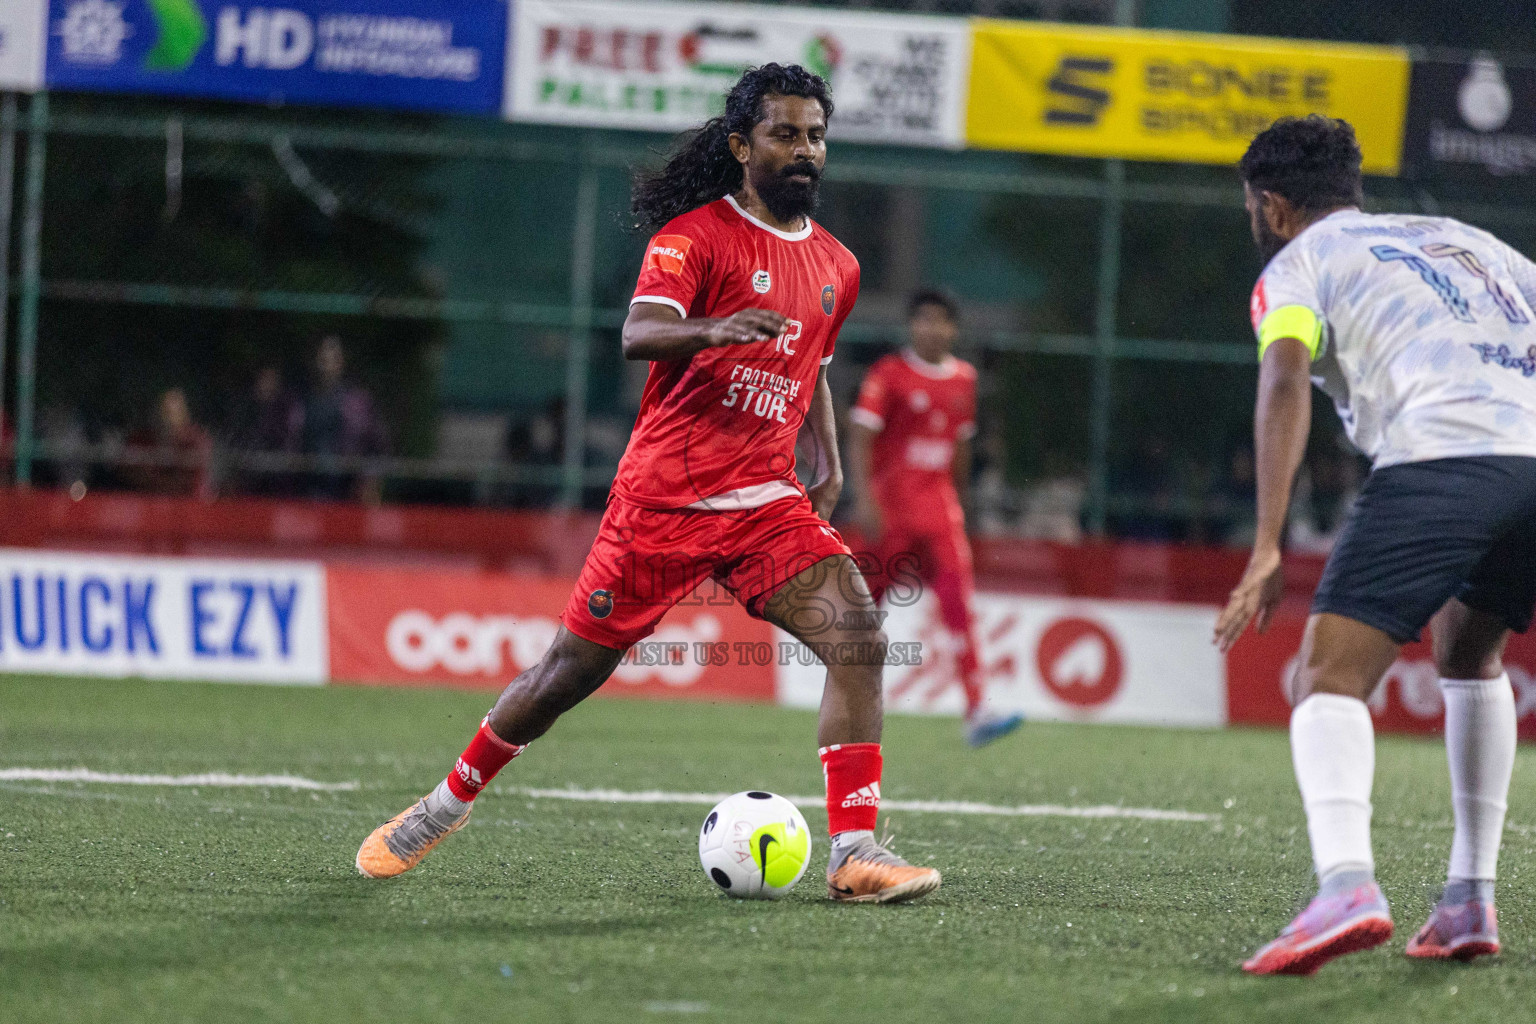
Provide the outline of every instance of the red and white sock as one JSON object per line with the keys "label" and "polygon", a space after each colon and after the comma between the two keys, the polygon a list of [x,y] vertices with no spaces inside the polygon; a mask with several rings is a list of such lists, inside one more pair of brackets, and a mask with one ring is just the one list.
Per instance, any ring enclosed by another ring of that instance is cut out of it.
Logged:
{"label": "red and white sock", "polygon": [[836,744],[820,749],[819,754],[824,768],[826,800],[830,835],[835,837],[848,831],[873,832],[879,812],[882,757],[880,744],[875,743]]}
{"label": "red and white sock", "polygon": [[472,802],[482,789],[513,759],[526,750],[526,745],[512,744],[502,739],[491,730],[487,719],[483,720],[478,731],[458,760],[453,770],[444,782],[455,798],[466,803]]}

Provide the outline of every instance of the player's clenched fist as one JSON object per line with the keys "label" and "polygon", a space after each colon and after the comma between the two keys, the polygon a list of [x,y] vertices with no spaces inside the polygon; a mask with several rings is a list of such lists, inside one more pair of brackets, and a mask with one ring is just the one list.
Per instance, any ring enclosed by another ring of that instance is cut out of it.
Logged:
{"label": "player's clenched fist", "polygon": [[775,311],[760,309],[744,309],[711,324],[705,336],[710,347],[721,347],[755,342],[778,337],[788,327],[788,318]]}

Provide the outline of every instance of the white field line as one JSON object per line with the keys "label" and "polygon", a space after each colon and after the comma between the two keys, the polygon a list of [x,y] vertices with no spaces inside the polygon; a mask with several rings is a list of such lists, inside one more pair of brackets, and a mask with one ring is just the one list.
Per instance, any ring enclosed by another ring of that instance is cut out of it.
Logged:
{"label": "white field line", "polygon": [[108,773],[81,768],[62,769],[0,768],[0,781],[69,782],[148,786],[227,788],[282,788],[317,791],[352,791],[360,788],[357,782],[326,783],[291,775],[255,775],[229,774],[220,772],[183,775]]}
{"label": "white field line", "polygon": [[[247,775],[216,772],[184,775],[115,773],[99,772],[83,768],[57,769],[0,768],[0,781],[39,782],[72,782],[120,785],[221,788],[283,788],[313,791],[356,791],[360,785],[355,781],[327,783],[291,775]],[[1219,820],[1220,815],[1165,809],[1125,807],[1113,805],[1081,806],[1057,805],[999,805],[962,801],[884,799],[881,806],[886,811],[1015,817],[1062,817],[1096,819],[1126,819],[1199,823]],[[557,789],[492,786],[493,792],[531,798],[602,803],[655,804],[714,806],[730,794],[651,790],[635,791],[612,789]],[[815,807],[821,804],[822,796],[789,796],[790,802]]]}
{"label": "white field line", "polygon": [[[881,799],[882,811],[920,812],[1015,817],[1058,817],[1185,822],[1208,822],[1220,820],[1220,815],[1177,810],[1125,807],[1110,805],[1089,806],[1043,805],[998,805],[960,801],[908,800]],[[493,792],[530,798],[605,803],[661,804],[714,806],[729,795],[721,793],[673,792],[656,790],[634,791],[610,789],[548,789],[492,786]],[[792,803],[814,807],[822,805],[823,796],[787,796]]]}

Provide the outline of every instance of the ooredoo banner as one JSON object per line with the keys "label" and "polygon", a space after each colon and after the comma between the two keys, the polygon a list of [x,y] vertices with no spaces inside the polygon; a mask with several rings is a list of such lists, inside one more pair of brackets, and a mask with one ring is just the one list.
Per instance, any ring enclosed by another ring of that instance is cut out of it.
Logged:
{"label": "ooredoo banner", "polygon": [[508,17],[504,0],[284,0],[276,4],[204,0],[49,0],[46,77],[49,88],[183,95],[261,102],[289,102],[491,113],[499,108]]}
{"label": "ooredoo banner", "polygon": [[[1293,674],[1306,620],[1303,614],[1291,613],[1278,615],[1264,634],[1245,635],[1228,655],[1228,720],[1234,724],[1285,726],[1291,713],[1288,685]],[[1443,731],[1444,707],[1432,650],[1427,638],[1405,646],[1369,702],[1378,729],[1389,732],[1435,733]],[[1536,741],[1536,632],[1512,636],[1506,650],[1505,665],[1515,692],[1520,737]]]}
{"label": "ooredoo banner", "polygon": [[[1225,664],[1210,642],[1217,610],[1200,606],[1131,602],[1084,601],[982,593],[975,599],[976,633],[989,706],[998,711],[1020,711],[1029,719],[1187,726],[1220,726],[1226,721]],[[954,640],[939,619],[936,602],[926,595],[912,605],[889,608],[884,627],[894,646],[885,677],[887,706],[896,712],[955,714],[962,709]],[[779,700],[793,707],[818,706],[825,670],[808,658],[790,658],[779,674]]]}
{"label": "ooredoo banner", "polygon": [[320,684],[328,678],[325,621],[326,600],[324,570],[316,563],[127,557],[0,549],[0,670],[32,673]]}
{"label": "ooredoo banner", "polygon": [[43,79],[46,0],[6,0],[0,7],[0,91],[36,91],[42,87]]}
{"label": "ooredoo banner", "polygon": [[1398,169],[1409,74],[1409,55],[1402,48],[1302,42],[1260,38],[978,20],[974,27],[966,136],[972,146],[1080,156],[1230,164],[1241,156],[1251,138],[1280,116],[1319,113],[1348,120],[1356,127],[1367,173],[1395,174]]}
{"label": "ooredoo banner", "polygon": [[[332,679],[345,682],[500,687],[542,658],[559,627],[559,617],[571,593],[572,581],[535,576],[331,566],[328,571],[329,619]],[[651,637],[630,649],[602,693],[606,695],[685,696],[713,699],[772,701],[776,657],[768,624],[747,615],[729,596],[708,585],[673,609]]]}
{"label": "ooredoo banner", "polygon": [[867,14],[734,4],[654,3],[643,0],[518,0],[508,46],[504,115],[513,120],[663,131],[684,131],[721,112],[726,93],[746,68],[772,61],[799,63],[830,80],[837,108],[831,127],[832,138],[947,147],[961,146],[970,32],[964,18]]}

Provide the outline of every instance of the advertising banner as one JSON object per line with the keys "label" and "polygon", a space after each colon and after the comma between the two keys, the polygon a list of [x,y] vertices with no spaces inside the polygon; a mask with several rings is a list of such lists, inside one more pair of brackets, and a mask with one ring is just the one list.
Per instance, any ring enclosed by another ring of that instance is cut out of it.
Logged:
{"label": "advertising banner", "polygon": [[1280,116],[1320,113],[1350,121],[1359,135],[1367,174],[1398,173],[1409,72],[1407,51],[1390,47],[1295,42],[1231,36],[1071,27],[978,19],[974,26],[966,137],[973,146],[1078,156],[1207,163],[1235,163],[1252,137]]}
{"label": "advertising banner", "polygon": [[507,21],[505,0],[284,0],[272,5],[241,0],[49,0],[46,78],[49,88],[182,95],[268,103],[285,102],[491,113],[499,108]]}
{"label": "advertising banner", "polygon": [[55,674],[320,684],[327,679],[324,573],[315,563],[127,557],[0,548],[0,671]]}
{"label": "advertising banner", "polygon": [[[1225,665],[1210,641],[1217,610],[1211,607],[1143,602],[1088,601],[980,593],[975,600],[976,629],[989,706],[998,712],[1018,711],[1033,720],[1218,727],[1226,721]],[[893,644],[885,677],[887,708],[899,712],[958,714],[963,707],[953,642],[939,620],[936,601],[926,595],[910,606],[890,608],[884,627]],[[794,707],[818,706],[826,670],[807,658],[793,658],[779,670],[779,701]]]}
{"label": "advertising banner", "polygon": [[1536,171],[1536,67],[1504,64],[1490,57],[1466,61],[1415,60],[1412,71],[1403,155],[1405,171],[1419,176],[1461,171],[1496,176],[1526,175]]}
{"label": "advertising banner", "polygon": [[[331,566],[328,571],[332,679],[341,682],[500,688],[543,656],[555,634],[572,586],[571,580],[537,576]],[[774,694],[774,665],[777,658],[768,624],[748,616],[728,595],[709,584],[673,609],[654,634],[629,652],[601,693],[605,695],[772,701]]]}
{"label": "advertising banner", "polygon": [[0,91],[35,91],[43,87],[43,59],[47,0],[5,0],[0,6]]}
{"label": "advertising banner", "polygon": [[833,139],[954,147],[964,144],[962,126],[969,33],[964,19],[853,13],[748,5],[599,0],[517,0],[508,48],[505,111],[507,119],[673,132],[691,128],[722,111],[725,94],[746,68],[772,61],[801,64],[829,80],[837,108],[829,132]]}
{"label": "advertising banner", "polygon": [[[1250,634],[1241,639],[1228,656],[1228,682],[1229,719],[1231,723],[1285,727],[1292,708],[1286,693],[1307,618],[1303,613],[1284,613],[1275,618],[1264,635]],[[1369,703],[1378,730],[1389,732],[1434,733],[1443,731],[1444,710],[1438,677],[1426,631],[1425,640],[1405,646],[1398,660],[1389,669]],[[1536,633],[1511,636],[1504,661],[1515,692],[1520,739],[1536,741]]]}

